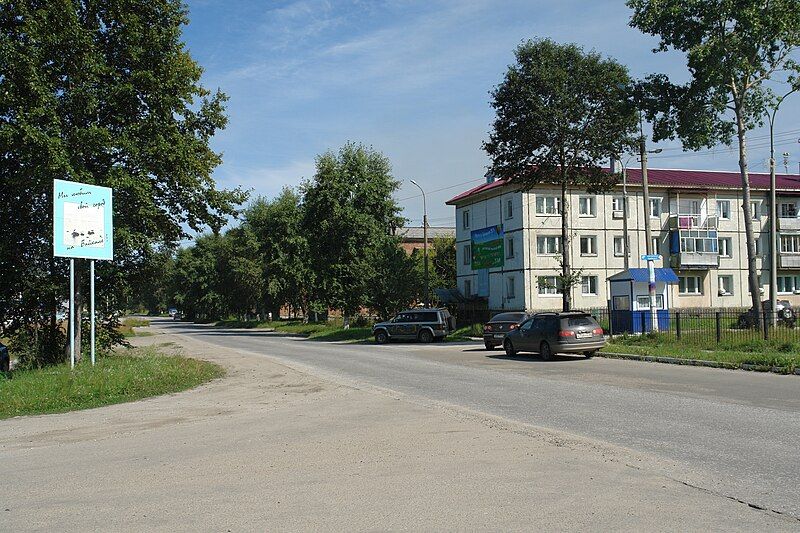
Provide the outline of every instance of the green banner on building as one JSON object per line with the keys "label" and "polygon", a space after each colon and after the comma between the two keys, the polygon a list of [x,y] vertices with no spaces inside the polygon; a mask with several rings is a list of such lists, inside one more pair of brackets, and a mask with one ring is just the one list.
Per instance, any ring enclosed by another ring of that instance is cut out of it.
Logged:
{"label": "green banner on building", "polygon": [[473,231],[471,233],[472,269],[475,270],[504,267],[504,234],[502,225],[498,225]]}

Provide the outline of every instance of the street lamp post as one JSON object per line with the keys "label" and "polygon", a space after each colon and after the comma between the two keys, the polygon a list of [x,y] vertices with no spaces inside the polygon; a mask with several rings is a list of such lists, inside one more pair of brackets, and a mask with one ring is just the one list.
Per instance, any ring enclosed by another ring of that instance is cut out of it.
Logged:
{"label": "street lamp post", "polygon": [[794,87],[793,89],[777,99],[775,104],[771,111],[767,113],[770,131],[770,306],[771,322],[773,329],[777,324],[777,269],[778,263],[777,258],[779,247],[777,231],[776,179],[775,168],[774,137],[774,123],[777,112],[782,102],[791,94],[799,89]]}
{"label": "street lamp post", "polygon": [[427,219],[426,196],[424,191],[418,183],[412,179],[410,183],[416,186],[421,191],[423,199],[423,243],[424,265],[424,302],[426,308],[430,307],[429,292],[429,276],[428,253],[428,245],[427,230],[428,224]]}

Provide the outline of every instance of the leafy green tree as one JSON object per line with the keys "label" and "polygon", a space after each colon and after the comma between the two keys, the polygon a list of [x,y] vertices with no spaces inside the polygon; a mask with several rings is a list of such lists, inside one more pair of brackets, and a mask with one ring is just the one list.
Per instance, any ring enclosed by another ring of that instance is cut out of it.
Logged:
{"label": "leafy green tree", "polygon": [[[687,84],[673,85],[664,74],[650,77],[651,96],[649,111],[653,118],[656,139],[679,136],[685,148],[694,150],[722,143],[730,145],[735,134],[738,143],[739,163],[743,192],[743,210],[746,235],[749,278],[748,283],[754,309],[760,310],[761,306],[750,198],[750,186],[747,155],[747,132],[762,124],[762,118],[776,97],[767,83],[778,74],[788,77],[795,87],[799,66],[792,54],[800,44],[800,3],[793,0],[628,0],[627,5],[634,10],[630,25],[661,39],[658,51],[676,50],[685,53],[691,78]],[[759,311],[759,325],[764,320]]]}
{"label": "leafy green tree", "polygon": [[373,251],[382,244],[386,236],[394,233],[403,221],[399,215],[400,209],[392,197],[399,184],[391,175],[391,165],[386,157],[370,148],[353,143],[347,143],[337,153],[329,152],[317,157],[315,177],[302,186],[304,211],[303,230],[308,240],[309,264],[320,299],[328,308],[341,310],[345,318],[345,327],[349,327],[349,317],[355,314],[367,303],[368,281],[374,279]]}
{"label": "leafy green tree", "polygon": [[223,252],[222,237],[216,234],[199,236],[192,246],[180,249],[177,253],[171,282],[173,299],[187,319],[206,321],[218,320],[227,314],[227,301],[220,272],[219,259]]}
{"label": "leafy green tree", "polygon": [[[56,315],[66,297],[67,261],[52,258],[52,179],[57,178],[107,186],[114,188],[115,261],[98,265],[98,276],[122,282],[114,287],[115,297],[107,299],[124,305],[128,274],[141,266],[145,250],[154,243],[175,243],[185,235],[185,228],[221,227],[246,196],[239,190],[223,191],[216,188],[212,174],[221,157],[209,148],[209,140],[226,122],[223,108],[226,97],[220,92],[213,94],[200,85],[201,67],[192,59],[181,40],[181,27],[187,23],[186,6],[179,0],[32,0],[24,2],[5,2],[0,10],[0,243],[0,299],[6,302],[16,330],[34,328],[48,338],[58,339]],[[77,310],[83,309],[86,261],[77,260]],[[54,342],[42,349],[42,359],[59,359]]]}
{"label": "leafy green tree", "polygon": [[278,197],[270,201],[263,198],[256,199],[244,213],[244,224],[255,236],[263,259],[264,301],[266,310],[272,313],[273,317],[278,317],[282,306],[288,305],[296,309],[302,309],[307,317],[312,295],[313,277],[308,264],[308,243],[302,226],[303,218],[303,210],[300,194],[289,188],[284,188]]}
{"label": "leafy green tree", "polygon": [[256,311],[262,302],[265,283],[263,274],[264,270],[264,261],[259,242],[254,232],[246,225],[242,225],[226,232],[221,241],[218,255],[216,259],[221,284],[220,291],[224,296],[226,310],[234,314],[241,319],[247,319],[248,315]]}
{"label": "leafy green tree", "polygon": [[515,51],[516,63],[509,67],[502,83],[492,91],[492,105],[497,115],[488,141],[484,143],[484,148],[491,158],[491,172],[499,177],[510,179],[527,189],[540,184],[551,184],[560,188],[561,244],[561,269],[560,282],[563,287],[563,310],[571,308],[571,288],[575,281],[570,260],[570,225],[567,191],[576,187],[593,192],[602,192],[611,188],[616,182],[616,177],[605,172],[601,165],[611,154],[620,154],[629,145],[637,124],[636,115],[627,103],[624,87],[630,83],[627,69],[613,59],[606,59],[594,52],[585,53],[579,46],[571,44],[562,45],[548,39],[523,42]]}
{"label": "leafy green tree", "polygon": [[370,260],[372,264],[371,274],[372,278],[367,285],[367,292],[366,305],[380,317],[386,319],[405,309],[415,301],[423,297],[424,280],[421,260],[417,259],[416,253],[409,256],[401,246],[398,238],[391,236],[385,236],[372,251]]}
{"label": "leafy green tree", "polygon": [[456,255],[455,236],[451,237],[437,237],[432,240],[432,246],[429,251],[431,258],[432,287],[437,288],[454,288],[457,286],[456,277]]}

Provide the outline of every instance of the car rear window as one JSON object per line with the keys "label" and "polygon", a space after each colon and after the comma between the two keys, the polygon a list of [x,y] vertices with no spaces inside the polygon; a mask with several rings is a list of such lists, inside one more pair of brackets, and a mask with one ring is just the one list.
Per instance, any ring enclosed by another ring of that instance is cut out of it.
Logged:
{"label": "car rear window", "polygon": [[502,313],[491,318],[490,322],[518,322],[525,317],[525,313]]}
{"label": "car rear window", "polygon": [[581,316],[579,317],[573,317],[566,319],[567,327],[592,326],[597,323],[589,316]]}

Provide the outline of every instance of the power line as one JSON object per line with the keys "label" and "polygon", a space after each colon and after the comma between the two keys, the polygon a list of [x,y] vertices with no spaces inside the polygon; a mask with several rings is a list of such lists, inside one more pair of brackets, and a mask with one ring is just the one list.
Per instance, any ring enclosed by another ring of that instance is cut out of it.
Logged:
{"label": "power line", "polygon": [[[426,194],[431,194],[451,189],[465,185],[478,182],[483,182],[485,179],[474,179],[463,182],[457,184],[428,191],[426,191]],[[417,195],[410,196],[396,200],[400,202],[408,200],[418,198],[422,196],[422,194],[415,194]]]}

